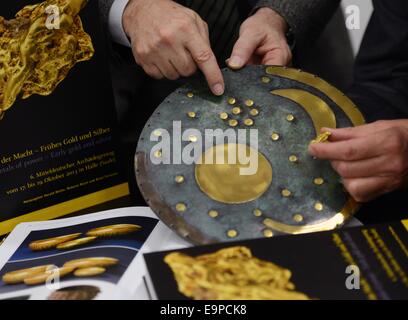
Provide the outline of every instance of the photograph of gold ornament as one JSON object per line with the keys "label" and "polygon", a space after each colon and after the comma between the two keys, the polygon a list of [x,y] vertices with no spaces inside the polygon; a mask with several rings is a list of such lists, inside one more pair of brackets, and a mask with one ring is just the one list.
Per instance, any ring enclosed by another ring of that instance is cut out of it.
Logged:
{"label": "photograph of gold ornament", "polygon": [[243,300],[306,300],[310,299],[306,294],[296,291],[294,283],[290,281],[292,274],[290,270],[277,265],[271,262],[262,260],[253,256],[249,248],[241,246],[237,246],[219,250],[214,253],[192,257],[179,252],[174,252],[167,255],[164,260],[173,272],[180,292],[186,296],[195,300],[232,300],[236,299]]}
{"label": "photograph of gold ornament", "polygon": [[52,264],[39,266],[11,271],[6,273],[2,276],[2,280],[5,284],[10,285],[19,284],[23,283],[29,286],[43,284],[56,278],[61,278],[70,275],[83,278],[86,277],[93,277],[105,273],[107,268],[117,265],[120,261],[118,259],[109,257],[89,257],[86,258],[71,260],[64,263],[62,267],[58,267]]}
{"label": "photograph of gold ornament", "polygon": [[29,244],[29,248],[34,251],[39,251],[51,249],[56,247],[60,244],[73,240],[77,238],[82,234],[80,233],[76,233],[74,234],[66,235],[52,238],[34,241]]}
{"label": "photograph of gold ornament", "polygon": [[9,284],[15,284],[19,283],[24,282],[24,279],[33,277],[33,276],[44,273],[51,268],[55,266],[53,265],[44,265],[42,266],[38,266],[30,268],[22,269],[9,272],[3,275],[2,280],[4,283]]}
{"label": "photograph of gold ornament", "polygon": [[87,236],[104,237],[111,237],[125,235],[130,234],[137,231],[141,229],[141,226],[133,224],[119,224],[115,225],[107,226],[96,228],[95,228],[87,232]]}
{"label": "photograph of gold ornament", "polygon": [[77,233],[65,235],[44,239],[33,241],[28,244],[29,248],[33,251],[41,251],[53,249],[64,250],[68,250],[91,243],[95,242],[99,238],[109,238],[129,235],[142,229],[141,225],[131,224],[115,224],[91,229],[87,233],[86,231],[86,236],[79,238],[83,233]]}
{"label": "photograph of gold ornament", "polygon": [[[13,106],[19,95],[25,100],[34,94],[46,96],[51,94],[55,89],[67,76],[76,63],[90,60],[94,54],[94,50],[91,38],[84,30],[79,13],[86,4],[88,0],[47,0],[41,3],[26,6],[17,12],[14,19],[8,20],[0,16],[0,119],[4,116],[4,112]],[[47,21],[49,14],[47,9],[53,6],[59,9],[59,28],[49,28]]]}

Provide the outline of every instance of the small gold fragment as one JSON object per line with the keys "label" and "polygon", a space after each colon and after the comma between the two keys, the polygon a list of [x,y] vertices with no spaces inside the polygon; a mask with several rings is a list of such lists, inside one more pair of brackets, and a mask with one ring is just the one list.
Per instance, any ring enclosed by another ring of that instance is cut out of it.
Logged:
{"label": "small gold fragment", "polygon": [[316,211],[322,211],[324,208],[323,204],[319,202],[315,203],[314,207]]}
{"label": "small gold fragment", "polygon": [[245,125],[248,126],[253,126],[254,122],[252,119],[245,119],[244,122]]}
{"label": "small gold fragment", "polygon": [[210,210],[208,213],[208,214],[211,218],[215,218],[218,217],[219,214],[218,211],[214,210]]}
{"label": "small gold fragment", "polygon": [[88,258],[84,258],[72,260],[68,261],[69,262],[64,263],[63,267],[71,267],[75,269],[80,268],[99,267],[103,267],[110,266],[118,264],[119,260],[115,258],[105,257],[90,257]]}
{"label": "small gold fragment", "polygon": [[231,98],[228,99],[228,104],[233,105],[236,103],[236,99],[231,97]]}
{"label": "small gold fragment", "polygon": [[176,206],[176,210],[179,212],[185,212],[187,208],[187,206],[183,203],[178,203]]}
{"label": "small gold fragment", "polygon": [[88,268],[81,268],[74,271],[74,275],[77,277],[89,277],[98,275],[103,274],[106,270],[105,268],[101,267],[90,267]]}
{"label": "small gold fragment", "polygon": [[274,133],[271,135],[271,139],[274,141],[278,141],[280,139],[280,135],[278,133]]}
{"label": "small gold fragment", "polygon": [[85,234],[88,236],[94,236],[100,238],[112,237],[116,236],[127,235],[133,233],[143,228],[139,225],[133,224],[117,224],[113,225],[110,225],[91,229]]}
{"label": "small gold fragment", "polygon": [[238,121],[234,119],[232,119],[229,121],[229,125],[232,127],[236,127],[238,125]]}
{"label": "small gold fragment", "polygon": [[161,158],[162,156],[162,151],[160,150],[156,150],[154,153],[155,158]]}
{"label": "small gold fragment", "polygon": [[319,185],[319,186],[324,184],[324,182],[325,182],[323,178],[319,177],[314,179],[314,183],[315,185]]}
{"label": "small gold fragment", "polygon": [[24,279],[24,283],[27,285],[37,285],[45,283],[48,281],[58,279],[67,275],[71,273],[74,269],[75,268],[69,267],[64,267],[66,266],[59,268],[53,268],[48,270],[43,273],[42,273],[28,277]]}
{"label": "small gold fragment", "polygon": [[292,155],[289,157],[289,161],[293,163],[297,163],[298,161],[298,157],[296,155]]}
{"label": "small gold fragment", "polygon": [[319,143],[323,143],[328,141],[329,137],[331,136],[331,132],[325,132],[319,135],[313,140],[312,139],[311,144]]}
{"label": "small gold fragment", "polygon": [[250,99],[248,99],[245,101],[245,105],[249,107],[252,107],[254,105],[254,101]]}
{"label": "small gold fragment", "polygon": [[299,222],[298,223],[303,221],[304,218],[303,217],[301,214],[297,214],[293,216],[293,219],[295,222]]}
{"label": "small gold fragment", "polygon": [[15,284],[22,283],[26,277],[27,278],[32,277],[32,276],[45,273],[48,270],[55,268],[55,266],[53,265],[42,265],[44,266],[40,266],[29,268],[16,270],[9,272],[5,273],[2,277],[2,281],[7,284]]}
{"label": "small gold fragment", "polygon": [[295,119],[294,115],[290,114],[288,116],[287,114],[286,120],[289,122],[293,122]]}
{"label": "small gold fragment", "polygon": [[262,211],[259,209],[255,209],[253,212],[254,216],[258,217],[262,216]]}
{"label": "small gold fragment", "polygon": [[185,180],[184,176],[180,175],[179,175],[175,177],[175,182],[179,184],[183,183]]}
{"label": "small gold fragment", "polygon": [[272,230],[268,229],[266,229],[263,231],[263,235],[267,238],[269,238],[273,237],[274,234],[273,234]]}
{"label": "small gold fragment", "polygon": [[228,117],[228,113],[224,112],[221,112],[223,113],[219,113],[221,114],[219,115],[222,120],[224,120],[228,119],[229,115]]}
{"label": "small gold fragment", "polygon": [[193,98],[194,96],[195,95],[191,92],[188,92],[187,95],[188,98]]}
{"label": "small gold fragment", "polygon": [[250,114],[250,115],[255,116],[259,115],[259,111],[256,109],[251,109]]}
{"label": "small gold fragment", "polygon": [[269,83],[270,83],[271,79],[268,77],[264,76],[261,78],[261,82],[266,84]]}
{"label": "small gold fragment", "polygon": [[291,191],[287,189],[283,189],[281,192],[282,196],[285,197],[289,197],[293,194],[292,193]]}
{"label": "small gold fragment", "polygon": [[153,130],[153,135],[157,137],[160,137],[162,134],[163,133],[159,130],[155,130],[154,132]]}
{"label": "small gold fragment", "polygon": [[196,118],[196,113],[192,111],[191,111],[187,113],[188,117],[191,118]]}
{"label": "small gold fragment", "polygon": [[228,231],[227,234],[229,238],[235,238],[238,234],[238,232],[236,230],[232,229]]}
{"label": "small gold fragment", "polygon": [[191,134],[188,138],[190,142],[197,142],[198,140],[197,136],[192,135]]}
{"label": "small gold fragment", "polygon": [[237,115],[241,114],[242,111],[240,107],[235,107],[232,109],[232,113],[235,115]]}
{"label": "small gold fragment", "polygon": [[80,233],[74,233],[76,234],[71,234],[57,237],[39,240],[34,241],[29,244],[29,248],[34,251],[38,251],[47,250],[53,248],[62,243],[73,240],[77,238],[82,234]]}
{"label": "small gold fragment", "polygon": [[88,236],[90,237],[86,237],[77,239],[62,243],[56,246],[57,249],[62,250],[69,250],[76,247],[87,244],[95,240],[98,237],[92,236]]}

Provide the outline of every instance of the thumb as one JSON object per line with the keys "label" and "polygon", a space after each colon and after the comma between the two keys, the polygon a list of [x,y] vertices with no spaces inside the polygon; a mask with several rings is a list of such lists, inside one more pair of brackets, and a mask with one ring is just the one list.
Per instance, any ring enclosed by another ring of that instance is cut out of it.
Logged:
{"label": "thumb", "polygon": [[239,38],[234,46],[230,59],[227,60],[228,66],[232,69],[239,69],[245,66],[253,55],[259,45],[259,40],[253,35],[242,34]]}

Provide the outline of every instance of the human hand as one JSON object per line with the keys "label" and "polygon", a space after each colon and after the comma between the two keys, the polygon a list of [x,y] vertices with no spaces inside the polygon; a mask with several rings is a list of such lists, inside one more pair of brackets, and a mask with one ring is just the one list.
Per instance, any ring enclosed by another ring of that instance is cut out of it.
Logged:
{"label": "human hand", "polygon": [[359,202],[368,202],[381,195],[391,192],[404,186],[408,181],[408,120],[397,120],[393,121],[379,121],[374,123],[353,128],[337,129],[331,129],[323,128],[322,131],[331,131],[330,143],[311,144],[309,148],[310,153],[317,158],[330,160],[333,168],[342,176],[344,186],[354,199]]}
{"label": "human hand", "polygon": [[292,59],[292,53],[287,42],[286,34],[288,26],[285,20],[276,12],[269,8],[261,8],[252,16],[247,19],[242,25],[240,29],[240,36],[234,47],[231,58],[227,60],[228,66],[233,69],[239,69],[248,64],[283,65],[289,65]]}
{"label": "human hand", "polygon": [[223,95],[225,88],[224,80],[215,56],[210,46],[208,26],[197,13],[170,0],[131,0],[127,6],[123,15],[123,24],[125,32],[131,40],[132,50],[136,61],[144,70],[147,74],[156,79],[166,78],[172,80],[193,75],[199,69],[203,72],[211,90],[216,95]]}

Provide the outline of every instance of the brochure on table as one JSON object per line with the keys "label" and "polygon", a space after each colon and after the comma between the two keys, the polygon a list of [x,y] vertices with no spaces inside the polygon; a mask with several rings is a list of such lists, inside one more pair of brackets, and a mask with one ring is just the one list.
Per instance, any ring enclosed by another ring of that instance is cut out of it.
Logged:
{"label": "brochure on table", "polygon": [[[169,250],[187,247],[189,244],[180,238],[161,222],[148,207],[131,207],[60,220],[19,224],[0,247],[0,299],[53,299],[53,300],[82,298],[95,299],[150,299],[145,282],[146,269],[143,257],[144,253],[161,250]],[[111,265],[102,265],[102,268],[81,269],[85,271],[104,270],[101,274],[87,276],[72,270],[68,274],[55,279],[51,277],[45,282],[35,285],[26,283],[22,280],[17,283],[10,283],[13,272],[34,267],[52,265],[60,268],[74,261],[99,258],[115,262]],[[61,237],[71,235],[77,238],[55,247],[45,248],[44,243],[49,244],[48,239],[61,239]],[[112,233],[112,226],[118,226],[122,228],[116,235]],[[108,233],[95,237],[90,236],[102,232],[106,229]],[[123,232],[123,227],[130,227],[130,233]],[[80,245],[82,239],[92,241]]]}

